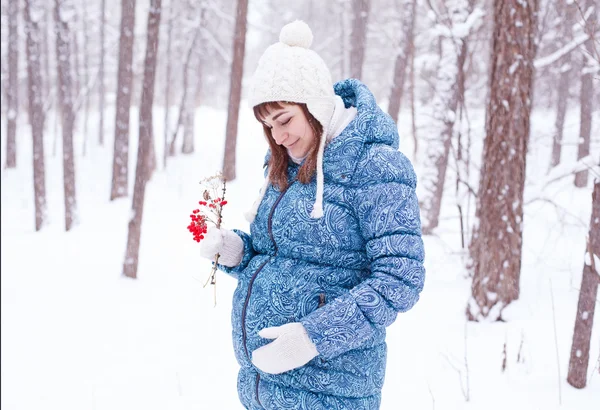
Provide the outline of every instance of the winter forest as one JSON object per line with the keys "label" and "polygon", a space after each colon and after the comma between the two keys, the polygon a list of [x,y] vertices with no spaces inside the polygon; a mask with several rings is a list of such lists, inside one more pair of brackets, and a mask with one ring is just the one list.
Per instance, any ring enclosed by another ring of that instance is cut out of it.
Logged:
{"label": "winter forest", "polygon": [[223,211],[223,226],[249,231],[244,217],[263,181],[263,162],[268,143],[246,100],[248,80],[265,48],[277,41],[281,26],[300,18],[314,31],[312,47],[326,62],[335,81],[354,77],[365,83],[398,126],[400,149],[415,166],[425,252],[426,283],[419,302],[388,328],[388,359],[381,409],[600,409],[600,320],[594,318],[600,299],[600,2],[590,0],[1,0],[1,407],[5,410],[62,409],[240,409],[236,388],[237,366],[231,344],[231,299],[237,281],[218,271],[215,285],[205,286],[212,264],[201,258],[186,226],[203,193],[199,181],[221,171],[227,183],[228,208]]}

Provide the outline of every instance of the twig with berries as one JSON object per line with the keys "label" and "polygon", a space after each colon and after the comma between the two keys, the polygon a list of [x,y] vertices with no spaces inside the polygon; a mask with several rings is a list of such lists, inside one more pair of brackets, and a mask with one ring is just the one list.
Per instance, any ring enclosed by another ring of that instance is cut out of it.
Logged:
{"label": "twig with berries", "polygon": [[[228,204],[225,199],[226,187],[226,181],[221,173],[217,174],[199,182],[205,186],[203,194],[203,200],[198,202],[201,208],[193,210],[192,214],[190,214],[191,222],[188,226],[188,230],[192,233],[193,238],[196,242],[200,242],[204,237],[208,229],[207,223],[211,223],[220,229],[223,217],[222,214],[223,207]],[[209,283],[214,286],[214,299],[216,307],[216,278],[217,266],[220,255],[216,253],[212,269],[208,279],[204,286],[205,288]],[[219,190],[222,191],[219,197]]]}

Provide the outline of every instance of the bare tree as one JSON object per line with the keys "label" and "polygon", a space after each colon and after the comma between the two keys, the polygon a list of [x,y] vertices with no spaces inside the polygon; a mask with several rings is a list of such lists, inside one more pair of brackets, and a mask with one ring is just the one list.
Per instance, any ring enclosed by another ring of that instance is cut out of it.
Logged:
{"label": "bare tree", "polygon": [[[571,64],[571,52],[564,54],[559,61],[560,63],[560,74],[558,86],[557,111],[554,136],[552,150],[552,154],[550,166],[554,167],[560,164],[561,158],[564,123],[569,96],[570,80],[572,75]],[[563,40],[567,41],[572,38],[572,21],[575,9],[574,4],[558,1],[557,7],[560,14],[564,16],[559,23]]]}
{"label": "bare tree", "polygon": [[401,19],[403,31],[400,37],[400,42],[398,46],[398,54],[395,61],[393,84],[391,91],[389,100],[388,113],[397,124],[402,99],[406,74],[407,67],[411,57],[411,51],[413,47],[414,37],[414,23],[416,15],[415,13],[417,0],[404,0],[399,7],[402,12],[402,19]]}
{"label": "bare tree", "polygon": [[[185,71],[184,75],[186,90],[184,91],[186,100],[182,100],[183,106],[182,114],[180,118],[182,122],[183,132],[183,142],[181,152],[184,154],[190,154],[194,152],[194,137],[195,115],[200,92],[202,85],[202,57],[198,47],[194,46],[190,55],[191,64],[185,66],[192,72]],[[205,26],[206,21],[205,16],[206,9],[202,6],[200,12],[199,27],[200,33],[206,33]]]}
{"label": "bare tree", "polygon": [[76,220],[76,198],[73,135],[75,116],[73,108],[73,89],[70,62],[70,43],[71,37],[69,27],[69,20],[74,12],[74,6],[70,0],[55,0],[54,16],[56,31],[56,57],[58,72],[58,92],[62,115],[63,166],[63,178],[65,213],[65,228],[68,232]]}
{"label": "bare tree", "polygon": [[169,1],[169,12],[167,34],[166,65],[165,96],[164,135],[163,162],[163,166],[165,169],[167,165],[168,149],[168,141],[170,117],[171,77],[172,67],[172,48],[174,12],[173,1]]}
{"label": "bare tree", "polygon": [[464,90],[462,82],[464,77],[463,68],[467,53],[466,43],[468,32],[459,27],[465,24],[470,12],[470,6],[467,0],[445,0],[444,5],[445,14],[438,16],[441,31],[441,56],[438,64],[433,103],[433,115],[429,125],[427,136],[428,141],[426,151],[424,170],[421,183],[424,190],[422,195],[423,233],[430,234],[438,226],[450,149],[455,132],[455,123],[458,117],[457,110],[459,102],[463,100]]}
{"label": "bare tree", "polygon": [[236,176],[236,171],[235,167],[236,159],[236,145],[240,102],[241,96],[241,87],[243,72],[243,68],[245,49],[247,18],[248,0],[238,0],[235,25],[235,32],[233,44],[233,57],[230,76],[230,85],[228,115],[226,130],[226,136],[225,149],[223,163],[223,174],[226,181],[233,181]]}
{"label": "bare tree", "polygon": [[590,346],[598,288],[600,281],[600,266],[596,266],[600,260],[600,180],[595,180],[592,198],[592,211],[588,236],[586,246],[582,280],[580,288],[578,304],[569,364],[569,370],[567,379],[568,383],[577,388],[584,388],[587,383],[587,371],[589,360]]}
{"label": "bare tree", "polygon": [[[73,92],[75,96],[81,95],[81,80],[82,76],[80,66],[79,38],[79,32],[76,28],[75,30],[71,32],[71,36],[70,41],[73,52],[70,56],[73,60],[73,66],[72,64],[73,74]],[[77,28],[81,17],[74,11],[72,18],[73,26]]]}
{"label": "bare tree", "polygon": [[362,75],[362,68],[364,59],[366,44],[367,23],[370,10],[370,0],[352,0],[353,17],[351,37],[350,70],[350,76],[357,79],[361,79]]}
{"label": "bare tree", "polygon": [[186,126],[186,122],[184,120],[186,116],[186,112],[189,108],[189,80],[190,64],[193,54],[195,48],[200,35],[201,29],[200,25],[198,25],[195,31],[194,36],[187,50],[186,58],[185,58],[183,66],[183,80],[182,93],[178,113],[178,117],[174,132],[173,133],[169,148],[169,155],[174,157],[176,150],[176,144],[177,136],[182,128]]}
{"label": "bare tree", "polygon": [[100,44],[99,67],[98,77],[99,85],[98,91],[99,95],[99,138],[98,140],[101,147],[104,143],[104,119],[105,97],[105,76],[104,72],[105,52],[105,37],[106,15],[106,0],[101,0],[100,5],[101,9],[100,14],[101,15],[100,22]]}
{"label": "bare tree", "polygon": [[[194,122],[195,110],[193,104],[186,104],[186,109],[184,110],[183,119],[184,128],[183,137],[182,151],[180,151],[184,154],[190,154],[194,152]],[[194,98],[190,95],[193,93],[188,93],[188,101]]]}
{"label": "bare tree", "polygon": [[140,107],[138,147],[136,174],[132,204],[132,216],[129,222],[126,254],[123,266],[123,274],[128,277],[133,278],[137,277],[142,218],[143,213],[146,183],[148,179],[148,160],[149,146],[153,138],[152,111],[154,92],[155,76],[161,12],[161,0],[151,0],[148,17],[146,53],[144,63],[144,75]]}
{"label": "bare tree", "polygon": [[8,1],[8,24],[9,28],[8,41],[8,83],[6,89],[7,111],[7,130],[6,153],[6,159],[5,168],[16,168],[16,137],[17,119],[19,110],[18,87],[18,26],[19,2],[15,1]]}
{"label": "bare tree", "polygon": [[[597,16],[597,0],[587,0],[585,4],[585,12],[587,16],[585,23],[585,29],[590,37],[585,43],[586,53],[583,54],[583,59],[581,79],[580,108],[580,124],[578,154],[578,160],[587,156],[590,154],[590,141],[592,120],[593,104],[593,78],[594,72],[591,68],[594,64],[599,64],[594,61],[594,38],[593,34],[596,30]],[[587,186],[588,178],[588,169],[576,173],[575,178],[575,186],[579,187],[583,187]]]}
{"label": "bare tree", "polygon": [[120,37],[117,93],[116,102],[115,136],[114,140],[113,171],[110,200],[118,198],[128,196],[128,163],[129,141],[129,129],[130,111],[132,87],[132,67],[135,14],[135,8],[136,0],[122,0],[121,30]]}
{"label": "bare tree", "polygon": [[33,166],[35,209],[35,230],[39,231],[46,221],[46,202],[45,179],[44,150],[43,140],[44,126],[44,116],[42,99],[44,94],[42,80],[40,58],[40,38],[39,21],[43,16],[42,8],[36,0],[25,0],[24,15],[25,30],[27,38],[26,42],[28,85],[29,113],[33,143]]}
{"label": "bare tree", "polygon": [[190,154],[194,152],[194,126],[195,122],[196,100],[198,96],[199,90],[201,87],[201,69],[197,68],[201,64],[198,60],[193,66],[194,68],[193,83],[193,92],[187,92],[187,100],[185,104],[183,123],[184,130],[183,135],[182,154]]}
{"label": "bare tree", "polygon": [[531,103],[534,68],[536,19],[538,7],[538,0],[525,0],[518,2],[494,2],[494,24],[490,73],[490,89],[486,113],[486,130],[476,211],[478,222],[474,229],[470,250],[473,271],[472,294],[467,307],[468,320],[501,320],[502,309],[519,297],[523,222],[523,194],[525,178],[527,148],[529,137]]}
{"label": "bare tree", "polygon": [[412,135],[414,144],[413,153],[413,158],[417,159],[418,147],[418,140],[416,123],[415,90],[415,46],[413,41],[410,53],[410,62],[409,67],[410,85],[409,92],[411,107],[411,121]]}
{"label": "bare tree", "polygon": [[182,154],[189,154],[194,153],[195,149],[194,143],[195,117],[196,110],[200,103],[202,87],[202,75],[203,71],[202,66],[203,63],[202,56],[196,53],[197,62],[193,65],[194,69],[193,77],[195,82],[193,93],[189,93],[189,100],[187,104],[186,113],[184,120],[184,129],[182,149]]}
{"label": "bare tree", "polygon": [[90,75],[89,50],[90,44],[87,9],[87,0],[80,0],[81,24],[81,29],[83,33],[83,93],[82,97],[84,100],[84,115],[83,138],[83,155],[86,156],[88,137],[89,114],[90,96],[90,91],[91,87],[90,82]]}
{"label": "bare tree", "polygon": [[[43,76],[46,80],[44,83],[44,91],[45,98],[51,98],[51,86],[53,82],[52,80],[50,66],[53,32],[53,6],[52,2],[48,2],[44,5],[45,11],[45,17],[40,19],[40,32],[45,33],[45,37],[41,42],[41,56],[43,60]],[[51,106],[50,104],[46,104],[46,111],[47,113]],[[53,97],[54,103],[57,98]],[[55,110],[57,114],[59,110]],[[57,134],[55,133],[55,139]]]}

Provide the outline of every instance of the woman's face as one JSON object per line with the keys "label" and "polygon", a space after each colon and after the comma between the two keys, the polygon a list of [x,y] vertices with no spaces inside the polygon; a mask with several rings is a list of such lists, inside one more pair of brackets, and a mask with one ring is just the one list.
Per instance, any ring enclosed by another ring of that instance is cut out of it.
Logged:
{"label": "woman's face", "polygon": [[315,141],[315,135],[301,107],[295,104],[281,103],[284,108],[272,110],[262,122],[270,129],[273,138],[278,145],[283,145],[292,156],[298,158],[302,158],[306,156],[313,145]]}

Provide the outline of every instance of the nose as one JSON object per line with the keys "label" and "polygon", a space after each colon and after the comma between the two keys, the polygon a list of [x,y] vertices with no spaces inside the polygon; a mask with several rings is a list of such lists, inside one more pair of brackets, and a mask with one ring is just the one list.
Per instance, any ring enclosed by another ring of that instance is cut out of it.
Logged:
{"label": "nose", "polygon": [[272,129],[271,132],[273,137],[275,141],[278,145],[282,145],[285,140],[287,140],[288,134],[287,132],[279,130]]}

